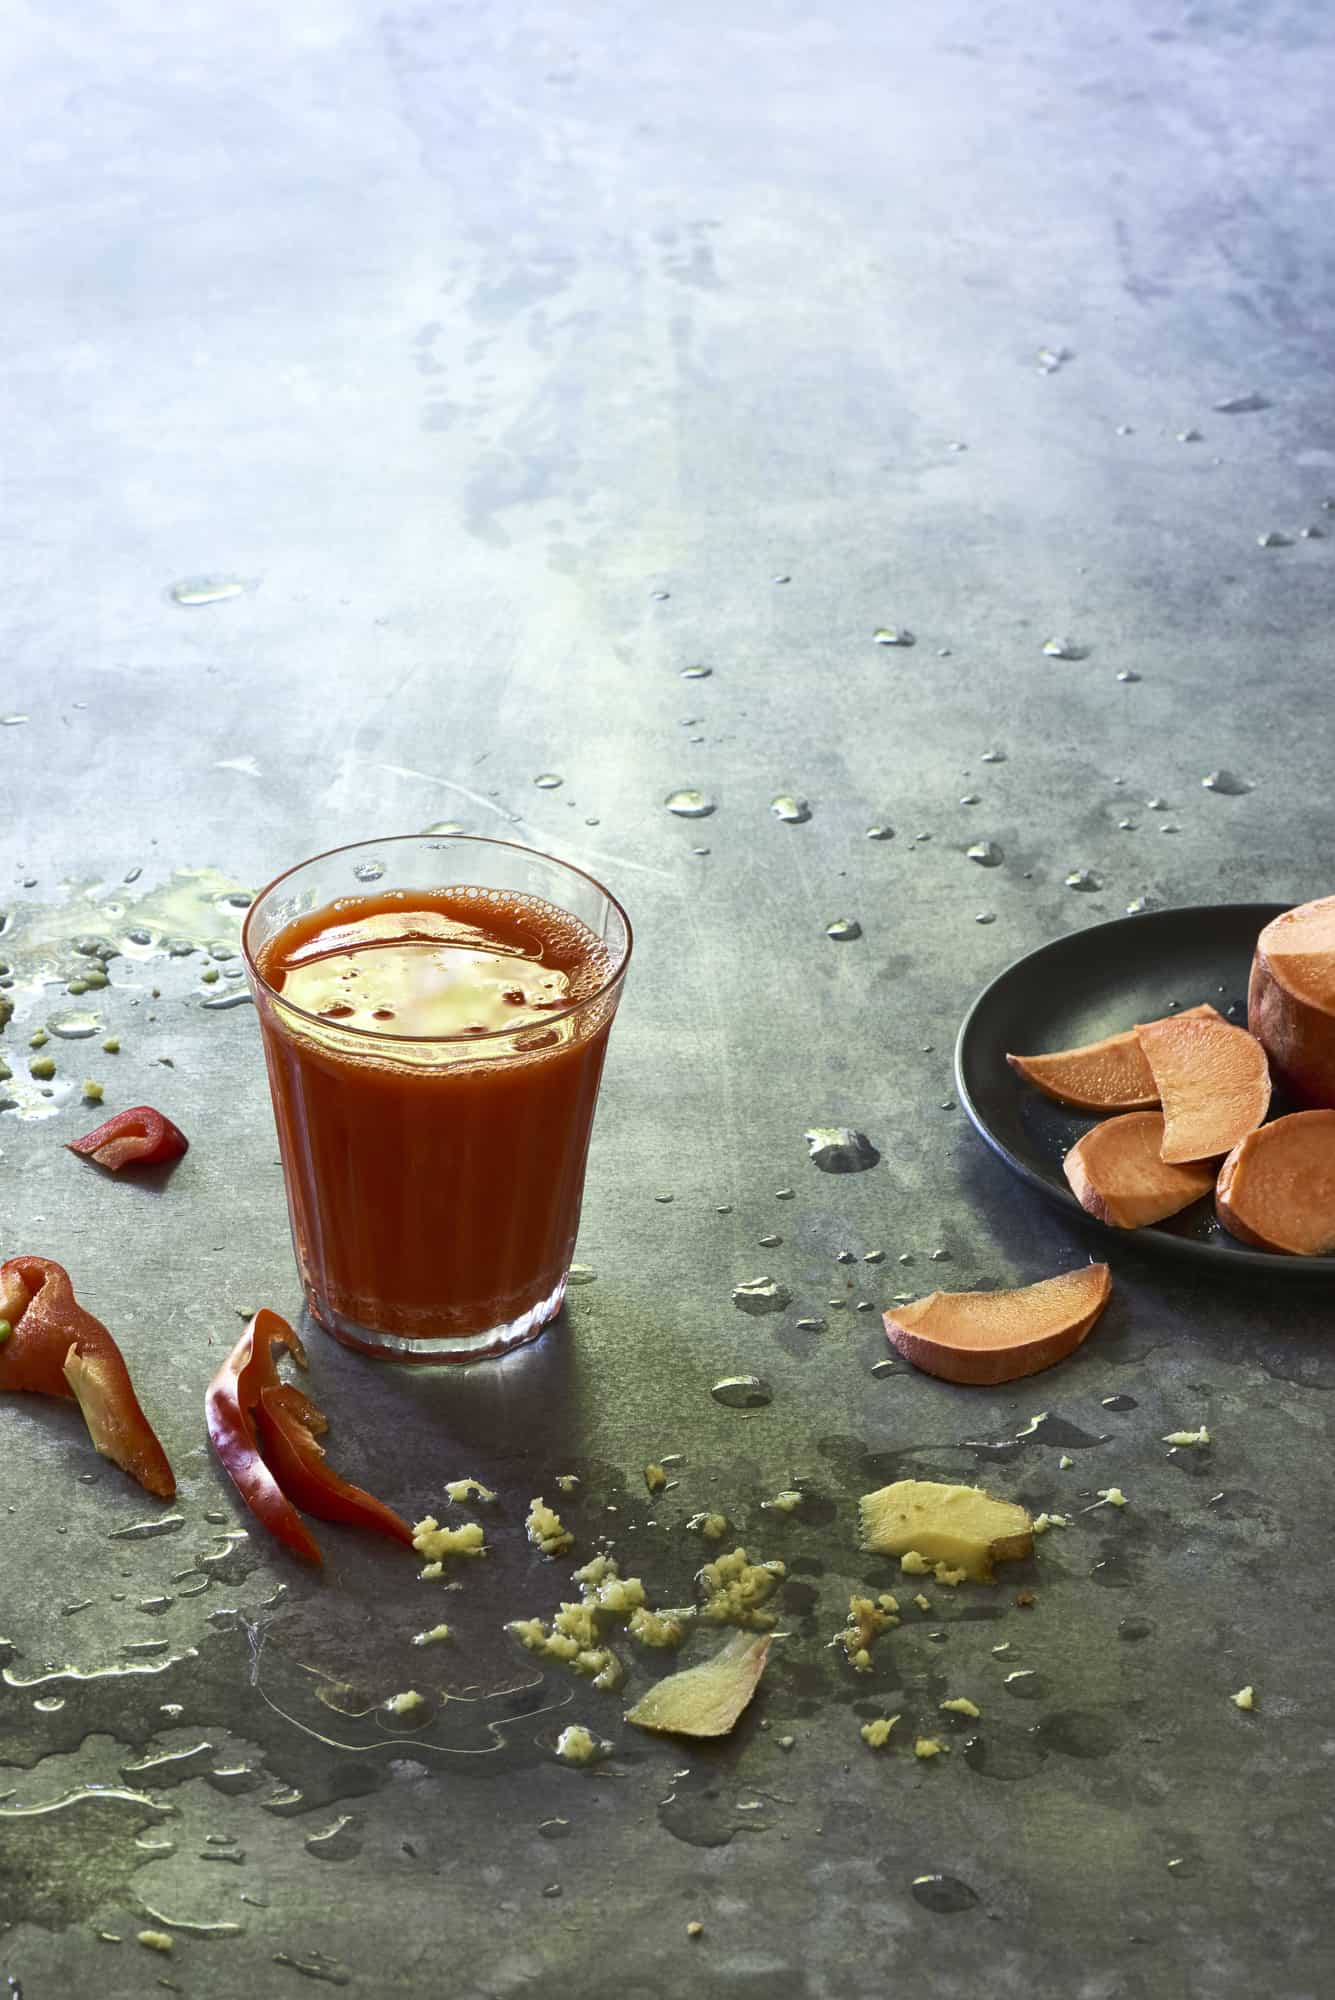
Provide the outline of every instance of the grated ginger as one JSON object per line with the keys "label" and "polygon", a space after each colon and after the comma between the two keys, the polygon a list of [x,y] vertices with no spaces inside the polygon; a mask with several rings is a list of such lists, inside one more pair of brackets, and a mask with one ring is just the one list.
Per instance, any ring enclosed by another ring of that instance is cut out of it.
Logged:
{"label": "grated ginger", "polygon": [[546,1556],[553,1557],[564,1554],[573,1546],[574,1536],[564,1526],[556,1512],[549,1507],[541,1497],[535,1497],[531,1502],[525,1525],[529,1540]]}
{"label": "grated ginger", "polygon": [[739,1547],[702,1567],[697,1579],[704,1598],[700,1614],[708,1622],[732,1624],[750,1629],[767,1629],[776,1623],[776,1614],[762,1608],[772,1594],[776,1584],[787,1572],[781,1561],[751,1564],[745,1548]]}

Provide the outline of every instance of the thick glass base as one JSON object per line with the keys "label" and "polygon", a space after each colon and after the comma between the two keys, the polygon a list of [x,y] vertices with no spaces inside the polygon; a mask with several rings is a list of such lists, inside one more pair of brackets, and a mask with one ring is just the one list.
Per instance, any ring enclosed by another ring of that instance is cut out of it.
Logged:
{"label": "thick glass base", "polygon": [[329,1307],[308,1285],[306,1292],[308,1306],[315,1320],[340,1343],[381,1360],[422,1364],[463,1363],[497,1356],[535,1339],[562,1308],[567,1283],[564,1276],[551,1294],[520,1315],[478,1332],[464,1335],[408,1336],[372,1329]]}

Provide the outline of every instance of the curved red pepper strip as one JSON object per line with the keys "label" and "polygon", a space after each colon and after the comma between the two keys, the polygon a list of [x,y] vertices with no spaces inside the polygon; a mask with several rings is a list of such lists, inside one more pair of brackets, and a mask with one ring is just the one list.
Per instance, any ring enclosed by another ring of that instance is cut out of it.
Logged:
{"label": "curved red pepper strip", "polygon": [[414,1531],[400,1515],[363,1489],[340,1478],[327,1466],[323,1449],[316,1441],[316,1435],[328,1429],[325,1417],[296,1386],[287,1384],[261,1388],[257,1418],[264,1454],[284,1492],[304,1510],[324,1520],[344,1522],[381,1531],[411,1546]]}
{"label": "curved red pepper strip", "polygon": [[76,1301],[68,1273],[51,1259],[19,1255],[0,1265],[0,1315],[10,1320],[13,1331],[0,1348],[0,1391],[27,1391],[77,1399],[93,1444],[151,1492],[165,1499],[174,1496],[177,1486],[169,1462],[138,1401],[124,1358],[108,1330]]}
{"label": "curved red pepper strip", "polygon": [[252,1512],[291,1552],[317,1564],[322,1561],[321,1551],[260,1453],[255,1414],[263,1388],[280,1388],[274,1349],[286,1346],[303,1368],[306,1354],[297,1333],[277,1314],[262,1308],[254,1317],[206,1391],[205,1408],[210,1439],[230,1478]]}
{"label": "curved red pepper strip", "polygon": [[174,1124],[151,1106],[136,1106],[118,1113],[78,1140],[68,1143],[68,1149],[113,1172],[131,1164],[151,1164],[178,1158],[188,1150],[188,1141]]}

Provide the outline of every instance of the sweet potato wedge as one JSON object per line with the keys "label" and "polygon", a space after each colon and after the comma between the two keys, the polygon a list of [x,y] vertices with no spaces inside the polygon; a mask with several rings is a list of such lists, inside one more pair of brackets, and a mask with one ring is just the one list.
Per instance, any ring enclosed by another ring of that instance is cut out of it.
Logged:
{"label": "sweet potato wedge", "polygon": [[[1012,1068],[1046,1095],[1071,1107],[1102,1114],[1157,1107],[1159,1096],[1152,1072],[1138,1041],[1137,1027],[1086,1045],[1037,1056],[1006,1055]],[[1212,1007],[1204,1004],[1167,1019],[1187,1019],[1217,1013]]]}
{"label": "sweet potato wedge", "polygon": [[1254,1246],[1297,1256],[1325,1255],[1335,1251],[1335,1109],[1322,1109],[1291,1114],[1248,1134],[1231,1152],[1221,1168],[1216,1189],[1216,1210],[1222,1224],[1238,1239]]}
{"label": "sweet potato wedge", "polygon": [[1148,1110],[1111,1118],[1089,1130],[1066,1155],[1063,1164],[1066,1179],[1083,1208],[1110,1226],[1129,1229],[1145,1226],[1173,1215],[1210,1190],[1216,1177],[1212,1163],[1166,1163],[1161,1156],[1164,1127],[1163,1113]]}
{"label": "sweet potato wedge", "polygon": [[1109,1266],[1093,1264],[1018,1289],[951,1293],[936,1291],[912,1303],[891,1308],[883,1316],[887,1337],[902,1356],[923,1371],[959,1384],[994,1385],[1035,1373],[1066,1357],[1085,1339],[1112,1295]]}
{"label": "sweet potato wedge", "polygon": [[1259,933],[1248,993],[1248,1027],[1267,1052],[1275,1076],[1299,1102],[1315,1107],[1335,1107],[1335,896],[1328,896],[1292,909],[1272,921]]}
{"label": "sweet potato wedge", "polygon": [[1172,1165],[1221,1157],[1263,1122],[1270,1105],[1271,1085],[1265,1050],[1254,1036],[1211,1010],[1186,1017],[1169,1017],[1136,1029],[1137,1039],[1153,1077],[1165,1120],[1161,1158]]}

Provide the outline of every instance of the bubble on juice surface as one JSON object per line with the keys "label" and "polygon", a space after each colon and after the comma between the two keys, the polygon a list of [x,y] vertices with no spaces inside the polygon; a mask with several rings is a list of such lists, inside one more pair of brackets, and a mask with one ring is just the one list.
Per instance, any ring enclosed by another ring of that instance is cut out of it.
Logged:
{"label": "bubble on juice surface", "polygon": [[366,859],[354,865],[353,874],[358,881],[368,883],[380,880],[385,875],[385,866],[383,862],[373,859]]}

